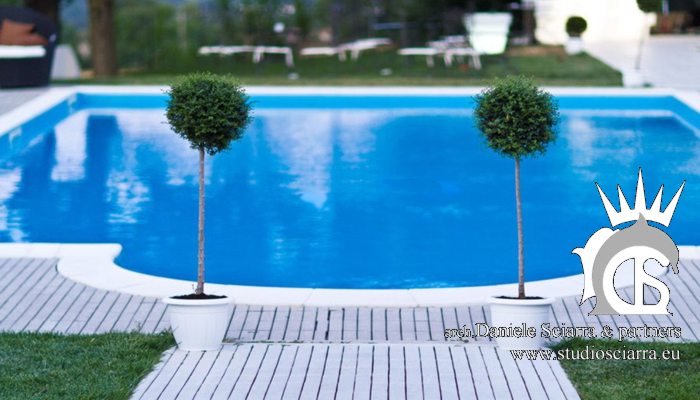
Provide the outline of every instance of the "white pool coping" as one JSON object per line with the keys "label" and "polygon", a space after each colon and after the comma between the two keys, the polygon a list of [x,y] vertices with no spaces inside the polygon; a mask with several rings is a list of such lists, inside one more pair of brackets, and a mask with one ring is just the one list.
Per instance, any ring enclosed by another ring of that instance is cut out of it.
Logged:
{"label": "white pool coping", "polygon": [[[440,306],[484,303],[488,297],[496,295],[513,295],[517,293],[517,284],[470,287],[423,289],[341,289],[286,288],[212,284],[206,284],[206,291],[212,294],[223,294],[233,298],[236,303],[262,305],[332,306],[385,306],[390,307]],[[150,297],[165,297],[193,292],[194,282],[166,278],[138,273],[121,267],[114,262],[123,247],[118,244],[0,243],[0,257],[59,258],[58,271],[67,278],[95,288]],[[45,93],[0,117],[0,134],[17,134],[13,129],[67,99],[71,101],[78,93],[95,94],[162,94],[167,86],[73,86],[52,88]],[[426,95],[455,96],[473,95],[482,91],[481,87],[294,87],[253,86],[245,88],[250,95],[309,95],[384,96]],[[700,92],[653,88],[634,89],[602,87],[552,87],[545,89],[554,95],[609,96],[673,96],[700,113]],[[583,274],[559,278],[528,282],[525,287],[529,296],[564,297],[582,294]],[[700,246],[679,246],[682,259],[700,259]],[[649,272],[655,275],[666,273],[666,268]],[[616,281],[621,286],[629,286],[632,282]]]}
{"label": "white pool coping", "polygon": [[[416,307],[421,306],[448,306],[486,303],[489,296],[517,295],[517,283],[486,286],[426,289],[343,289],[291,288],[212,284],[205,284],[206,293],[230,296],[237,304],[341,307],[348,306]],[[162,298],[192,292],[195,282],[159,277],[136,272],[120,267],[114,261],[123,248],[118,244],[70,244],[48,243],[0,243],[0,258],[58,258],[58,272],[66,278],[94,288],[141,296]],[[583,288],[583,274],[538,281],[526,282],[527,295],[557,298],[580,295]],[[679,246],[681,259],[700,259],[700,246]],[[668,268],[661,268],[651,271],[647,268],[649,273],[658,276],[666,273]],[[631,286],[631,277],[629,281],[615,280],[618,287]],[[193,260],[192,269],[197,268]]]}

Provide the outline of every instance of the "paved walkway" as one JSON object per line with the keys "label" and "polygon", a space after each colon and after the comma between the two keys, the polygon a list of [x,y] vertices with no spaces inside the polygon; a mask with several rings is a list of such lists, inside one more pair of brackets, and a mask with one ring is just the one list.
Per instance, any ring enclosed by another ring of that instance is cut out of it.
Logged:
{"label": "paved walkway", "polygon": [[[465,342],[444,340],[444,330],[488,321],[488,310],[484,305],[432,308],[383,308],[263,307],[251,305],[236,305],[227,334],[228,343],[219,351],[200,353],[168,350],[157,368],[138,386],[134,399],[247,398],[368,398],[372,397],[407,398],[520,398],[542,399],[577,398],[574,389],[556,361],[514,361],[509,353],[498,349],[486,338]],[[159,332],[168,328],[165,306],[157,299],[122,294],[87,287],[64,278],[56,271],[56,259],[0,259],[0,276],[4,276],[4,287],[13,289],[0,291],[0,331],[41,331],[84,334],[115,331]],[[594,326],[598,332],[604,324],[613,328],[631,326],[680,326],[683,341],[698,341],[700,337],[700,260],[681,260],[680,275],[664,276],[672,292],[671,316],[651,316],[589,317],[590,301],[579,307],[575,297],[560,299],[553,305],[553,324],[560,326]],[[631,299],[631,289],[624,289],[623,294]]]}
{"label": "paved walkway", "polygon": [[[645,43],[642,54],[641,71],[646,81],[656,87],[666,88],[700,90],[700,35],[660,35],[651,37]],[[601,60],[617,70],[625,70],[634,69],[639,46],[638,42],[603,42],[599,43],[586,43],[586,49],[588,53]]]}
{"label": "paved walkway", "polygon": [[44,93],[49,89],[45,88],[29,88],[27,89],[0,89],[0,115],[12,110]]}

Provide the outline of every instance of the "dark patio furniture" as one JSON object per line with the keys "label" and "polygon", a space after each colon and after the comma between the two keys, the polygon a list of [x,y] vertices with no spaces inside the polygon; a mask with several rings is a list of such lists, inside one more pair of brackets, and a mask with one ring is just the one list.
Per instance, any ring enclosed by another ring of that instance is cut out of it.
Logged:
{"label": "dark patio furniture", "polygon": [[58,33],[56,24],[47,17],[30,9],[18,7],[0,6],[0,21],[7,19],[18,22],[35,24],[33,32],[37,33],[47,39],[48,44],[43,46],[46,54],[42,57],[16,58],[3,58],[0,54],[0,88],[42,86],[49,85],[52,64]]}

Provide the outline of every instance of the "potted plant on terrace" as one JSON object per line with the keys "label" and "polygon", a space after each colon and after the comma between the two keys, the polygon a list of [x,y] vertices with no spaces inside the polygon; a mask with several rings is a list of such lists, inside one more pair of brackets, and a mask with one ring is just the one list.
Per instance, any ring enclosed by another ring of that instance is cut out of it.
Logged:
{"label": "potted plant on terrace", "polygon": [[248,98],[239,83],[231,78],[205,73],[199,73],[186,76],[170,88],[166,114],[169,123],[173,131],[191,143],[192,148],[197,150],[199,155],[198,265],[197,284],[194,293],[190,294],[165,298],[164,302],[169,306],[172,330],[179,348],[183,350],[192,351],[214,350],[220,348],[225,334],[230,316],[232,299],[222,296],[204,294],[205,272],[204,251],[205,187],[205,154],[212,156],[228,148],[231,143],[241,138],[250,120],[250,106]]}
{"label": "potted plant on terrace", "polygon": [[583,44],[581,36],[587,28],[587,23],[585,19],[579,16],[571,16],[566,23],[566,31],[569,36],[565,46],[565,50],[567,54],[572,55],[580,54],[583,50]]}
{"label": "potted plant on terrace", "polygon": [[[524,323],[529,327],[534,327],[539,331],[541,324],[549,321],[549,309],[553,299],[526,296],[525,287],[523,221],[520,182],[520,171],[521,159],[528,156],[544,153],[549,143],[555,140],[555,126],[558,119],[558,106],[550,94],[541,90],[529,78],[509,76],[503,79],[496,80],[494,84],[475,97],[476,105],[474,115],[477,127],[482,133],[489,147],[500,154],[514,159],[515,173],[515,192],[517,223],[518,253],[518,297],[490,297],[491,322],[494,327],[520,326]],[[544,344],[539,334],[533,338],[498,337],[497,344],[504,348],[537,348]]]}

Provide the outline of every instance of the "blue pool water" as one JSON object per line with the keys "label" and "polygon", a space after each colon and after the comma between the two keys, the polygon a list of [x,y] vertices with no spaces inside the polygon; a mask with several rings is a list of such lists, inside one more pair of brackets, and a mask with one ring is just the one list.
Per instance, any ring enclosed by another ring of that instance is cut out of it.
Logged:
{"label": "blue pool water", "polygon": [[[486,147],[473,124],[469,98],[299,98],[283,97],[255,98],[256,116],[244,139],[207,162],[207,280],[211,282],[272,286],[344,288],[414,288],[467,286],[512,282],[517,279],[516,236],[512,160],[496,155]],[[189,280],[196,278],[197,154],[164,123],[162,96],[136,98],[95,96],[81,99],[80,110],[63,119],[58,110],[29,124],[11,144],[0,142],[0,242],[117,242],[124,246],[118,264],[145,273]],[[699,244],[700,148],[698,115],[674,100],[618,101],[602,98],[561,98],[562,114],[558,140],[545,155],[522,162],[522,178],[527,280],[536,280],[580,273],[580,263],[570,250],[583,244],[596,229],[609,225],[595,187],[596,180],[615,200],[614,185],[618,182],[632,202],[638,166],[644,168],[649,202],[661,183],[666,185],[665,205],[683,180],[688,181],[669,231],[677,244]]]}

